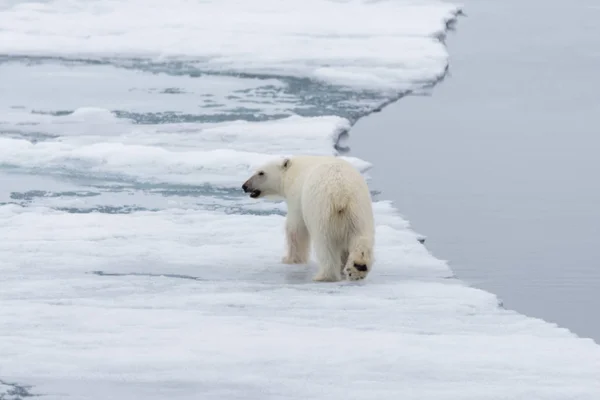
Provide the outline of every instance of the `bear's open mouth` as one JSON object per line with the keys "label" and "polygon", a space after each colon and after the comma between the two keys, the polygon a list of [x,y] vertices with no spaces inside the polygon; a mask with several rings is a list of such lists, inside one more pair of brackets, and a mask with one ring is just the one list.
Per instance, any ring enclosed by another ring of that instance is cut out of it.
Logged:
{"label": "bear's open mouth", "polygon": [[258,198],[256,197],[260,196],[261,192],[260,190],[253,190],[250,195],[251,198]]}

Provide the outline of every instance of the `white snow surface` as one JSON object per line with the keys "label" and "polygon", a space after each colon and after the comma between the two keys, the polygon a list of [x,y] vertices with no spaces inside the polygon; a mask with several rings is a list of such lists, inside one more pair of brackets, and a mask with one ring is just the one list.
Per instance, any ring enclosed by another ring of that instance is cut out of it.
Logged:
{"label": "white snow surface", "polygon": [[391,202],[375,199],[376,265],[365,282],[312,283],[316,265],[281,265],[285,203],[248,199],[239,186],[260,162],[290,154],[335,154],[346,158],[364,174],[378,165],[337,151],[334,146],[359,116],[408,89],[414,89],[444,73],[448,55],[436,37],[458,9],[454,4],[426,0],[366,1],[259,1],[56,0],[0,2],[0,177],[0,400],[19,400],[27,393],[43,395],[45,399],[242,399],[596,400],[600,398],[600,346],[557,326],[503,309],[494,295],[465,285],[453,276],[446,262],[433,257]]}
{"label": "white snow surface", "polygon": [[307,77],[366,88],[394,88],[405,87],[440,73],[440,66],[445,64],[446,50],[434,37],[444,31],[444,23],[451,18],[457,6],[437,1],[385,1],[381,2],[308,0],[297,1],[265,0],[256,1],[238,0],[201,1],[181,0],[96,0],[88,1],[56,0],[47,2],[21,2],[0,12],[0,53],[47,56],[118,57],[146,57],[156,60],[189,59],[212,68],[242,72],[269,73]]}
{"label": "white snow surface", "polygon": [[[151,398],[340,398],[481,399],[522,398],[528,394],[541,399],[591,399],[598,392],[597,373],[600,363],[597,345],[549,324],[498,308],[495,296],[449,279],[446,264],[430,256],[390,205],[381,201],[376,206],[379,263],[376,271],[365,283],[312,284],[310,278],[316,267],[280,265],[283,216],[229,215],[216,212],[192,212],[180,209],[122,215],[76,214],[14,205],[1,208],[2,260],[2,317],[0,321],[2,374],[26,378],[48,397],[85,399],[146,397]],[[100,270],[107,274],[143,273],[156,275],[97,276],[89,273]],[[181,278],[163,277],[159,274],[175,274]]]}

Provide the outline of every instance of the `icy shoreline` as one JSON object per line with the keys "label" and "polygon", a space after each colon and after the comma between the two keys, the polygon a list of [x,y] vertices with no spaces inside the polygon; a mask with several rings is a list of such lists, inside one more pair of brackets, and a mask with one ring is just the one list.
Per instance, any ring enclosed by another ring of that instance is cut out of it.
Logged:
{"label": "icy shoreline", "polygon": [[[11,92],[10,100],[0,100],[6,136],[1,138],[0,162],[12,187],[0,207],[0,287],[0,377],[6,381],[28,383],[47,399],[99,400],[108,398],[191,399],[253,398],[258,399],[302,398],[357,399],[393,398],[441,400],[534,397],[545,400],[577,396],[595,400],[600,390],[595,380],[600,363],[599,348],[561,328],[500,308],[495,296],[453,279],[446,263],[431,256],[389,200],[374,203],[377,232],[377,265],[366,282],[315,285],[310,279],[316,267],[280,265],[285,206],[280,203],[254,202],[240,194],[239,183],[254,164],[280,153],[330,154],[355,114],[372,108],[390,92],[376,93],[387,84],[397,93],[412,90],[442,73],[447,54],[435,39],[453,6],[436,2],[341,3],[325,2],[260,2],[199,3],[177,1],[158,11],[140,1],[79,3],[56,0],[50,8],[42,4],[24,5],[2,21],[12,21],[0,34],[0,52],[36,54],[63,52],[104,54],[109,45],[124,54],[160,54],[162,48],[198,57],[204,65],[251,71],[247,74],[219,76],[173,64],[132,69],[111,65],[67,65],[48,62],[0,65],[13,79],[0,81]],[[365,25],[336,23],[313,10],[322,5],[353,19],[377,22]],[[355,84],[355,95],[334,86],[312,86],[307,78]],[[215,44],[200,34],[225,35],[220,45],[223,54],[203,54]],[[251,22],[223,27],[211,21],[234,10],[232,19]],[[240,26],[254,40],[238,44]],[[367,172],[370,162],[352,158],[357,167]],[[254,79],[257,72],[270,74],[268,83]],[[34,19],[44,35],[28,29]],[[262,120],[241,121],[249,115],[260,114]],[[197,12],[199,7],[212,7],[210,15]],[[275,79],[290,71],[294,79]],[[164,23],[163,35],[151,29]],[[142,8],[147,18],[133,19]],[[200,44],[181,39],[198,36]]]}
{"label": "icy shoreline", "polygon": [[[466,2],[467,18],[461,19],[456,33],[448,39],[452,65],[450,77],[431,96],[408,98],[388,108],[379,116],[358,122],[349,143],[355,156],[369,160],[379,157],[370,173],[374,187],[382,189],[386,197],[395,200],[416,229],[427,234],[429,246],[435,256],[449,260],[450,266],[460,279],[499,296],[507,308],[566,327],[581,337],[590,337],[600,344],[600,322],[588,316],[600,307],[600,281],[594,242],[600,214],[596,205],[599,190],[590,184],[599,165],[594,150],[598,141],[592,127],[598,125],[595,90],[598,37],[594,22],[599,13],[593,1],[584,1],[572,7],[562,1],[521,3],[517,1],[499,2],[479,2],[475,0]],[[569,21],[563,31],[556,31],[550,22],[557,17]],[[381,152],[372,144],[384,141],[392,151]],[[505,21],[514,17],[514,27],[505,33]],[[579,232],[576,236],[561,236],[559,232]],[[396,167],[398,174],[391,175],[384,172]],[[529,30],[537,32],[535,36],[528,36]]]}

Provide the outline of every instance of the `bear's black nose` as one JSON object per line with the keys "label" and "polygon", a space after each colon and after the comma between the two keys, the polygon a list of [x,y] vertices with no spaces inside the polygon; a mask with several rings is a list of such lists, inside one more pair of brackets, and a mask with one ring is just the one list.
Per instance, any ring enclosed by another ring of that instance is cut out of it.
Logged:
{"label": "bear's black nose", "polygon": [[243,191],[246,192],[248,191],[248,187],[247,184],[243,184],[242,187]]}

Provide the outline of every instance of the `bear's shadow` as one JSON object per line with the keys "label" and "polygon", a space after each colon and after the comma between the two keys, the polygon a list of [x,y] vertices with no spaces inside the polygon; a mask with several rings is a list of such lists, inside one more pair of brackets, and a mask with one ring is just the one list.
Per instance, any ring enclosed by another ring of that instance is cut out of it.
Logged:
{"label": "bear's shadow", "polygon": [[315,269],[310,267],[312,265],[293,265],[295,266],[284,265],[284,267],[288,267],[283,274],[284,282],[288,284],[303,284],[312,282],[312,277],[315,273]]}

